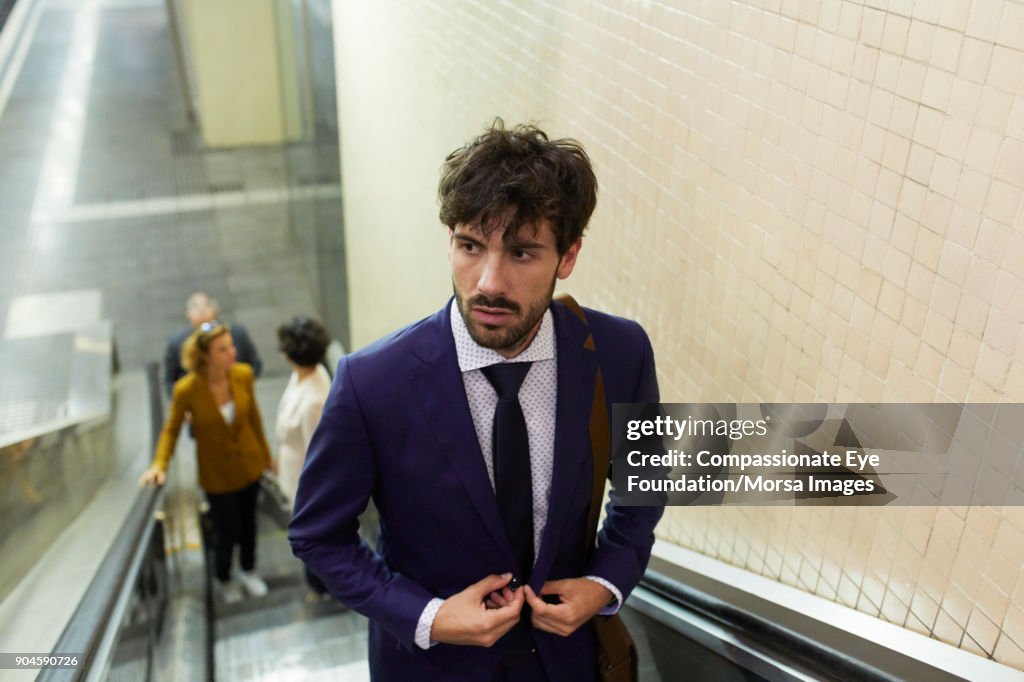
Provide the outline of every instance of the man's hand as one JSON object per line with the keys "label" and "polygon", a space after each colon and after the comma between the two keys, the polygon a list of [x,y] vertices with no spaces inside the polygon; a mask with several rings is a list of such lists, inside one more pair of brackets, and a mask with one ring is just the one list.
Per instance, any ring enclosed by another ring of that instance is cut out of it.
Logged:
{"label": "man's hand", "polygon": [[541,595],[559,595],[561,604],[548,604],[527,585],[523,589],[526,593],[526,600],[532,610],[532,625],[538,629],[565,637],[570,635],[607,605],[614,596],[608,589],[597,582],[586,578],[574,578],[546,582],[541,588]]}
{"label": "man's hand", "polygon": [[452,644],[490,647],[512,628],[518,621],[524,601],[522,590],[517,590],[505,604],[490,608],[483,602],[489,594],[505,587],[512,577],[510,573],[500,575],[491,575],[445,600],[436,614],[432,625],[430,638],[434,641]]}
{"label": "man's hand", "polygon": [[506,586],[498,590],[492,592],[485,598],[485,604],[488,609],[496,609],[507,606],[513,602],[516,597],[516,591],[515,591]]}

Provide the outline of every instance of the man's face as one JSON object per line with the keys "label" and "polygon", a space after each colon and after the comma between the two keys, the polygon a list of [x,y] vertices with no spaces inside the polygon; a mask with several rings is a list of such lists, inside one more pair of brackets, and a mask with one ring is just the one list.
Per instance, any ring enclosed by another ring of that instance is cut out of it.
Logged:
{"label": "man's face", "polygon": [[459,224],[450,233],[449,256],[457,305],[473,340],[481,346],[493,349],[505,357],[513,357],[529,345],[551,300],[556,280],[568,277],[573,270],[582,241],[578,241],[559,257],[556,241],[549,223],[545,221],[533,235],[529,228],[521,229],[514,238],[505,243],[503,230],[494,230],[486,238],[476,225]]}
{"label": "man's face", "polygon": [[217,310],[209,303],[208,299],[201,299],[186,311],[191,324],[194,328],[206,322],[211,322],[215,320],[217,316]]}

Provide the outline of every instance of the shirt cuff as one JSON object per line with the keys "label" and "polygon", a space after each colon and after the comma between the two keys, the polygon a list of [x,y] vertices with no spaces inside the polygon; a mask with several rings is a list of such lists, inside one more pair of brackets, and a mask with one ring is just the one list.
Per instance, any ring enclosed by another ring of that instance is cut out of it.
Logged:
{"label": "shirt cuff", "polygon": [[614,595],[614,601],[597,612],[597,615],[613,615],[619,611],[622,605],[622,595],[618,588],[606,580],[597,576],[589,575],[584,577],[597,583],[608,589]]}
{"label": "shirt cuff", "polygon": [[417,623],[414,639],[414,643],[421,649],[428,649],[438,643],[430,639],[430,635],[433,622],[438,611],[445,600],[438,598],[433,598],[424,609]]}

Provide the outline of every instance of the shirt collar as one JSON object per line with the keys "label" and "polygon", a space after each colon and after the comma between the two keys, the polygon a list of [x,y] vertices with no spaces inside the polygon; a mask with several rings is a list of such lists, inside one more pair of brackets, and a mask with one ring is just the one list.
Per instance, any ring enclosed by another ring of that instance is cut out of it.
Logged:
{"label": "shirt collar", "polygon": [[473,340],[458,309],[457,301],[453,300],[450,307],[450,317],[460,371],[466,372],[505,362],[535,362],[555,359],[555,345],[553,317],[549,308],[543,315],[540,328],[528,347],[514,358],[506,359],[494,350],[482,347]]}

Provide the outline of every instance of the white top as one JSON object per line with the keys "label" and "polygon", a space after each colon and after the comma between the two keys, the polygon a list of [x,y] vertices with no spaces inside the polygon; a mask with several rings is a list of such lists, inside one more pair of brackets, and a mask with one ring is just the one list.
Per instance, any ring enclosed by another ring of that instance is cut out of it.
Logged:
{"label": "white top", "polygon": [[235,403],[232,399],[220,405],[219,409],[223,417],[225,423],[229,426],[233,424],[236,414],[236,407]]}
{"label": "white top", "polygon": [[321,413],[330,388],[331,380],[325,368],[318,364],[313,372],[300,381],[297,372],[292,373],[278,406],[275,432],[278,445],[278,478],[282,489],[292,503],[294,503],[299,477],[305,461],[307,448],[320,419]]}

